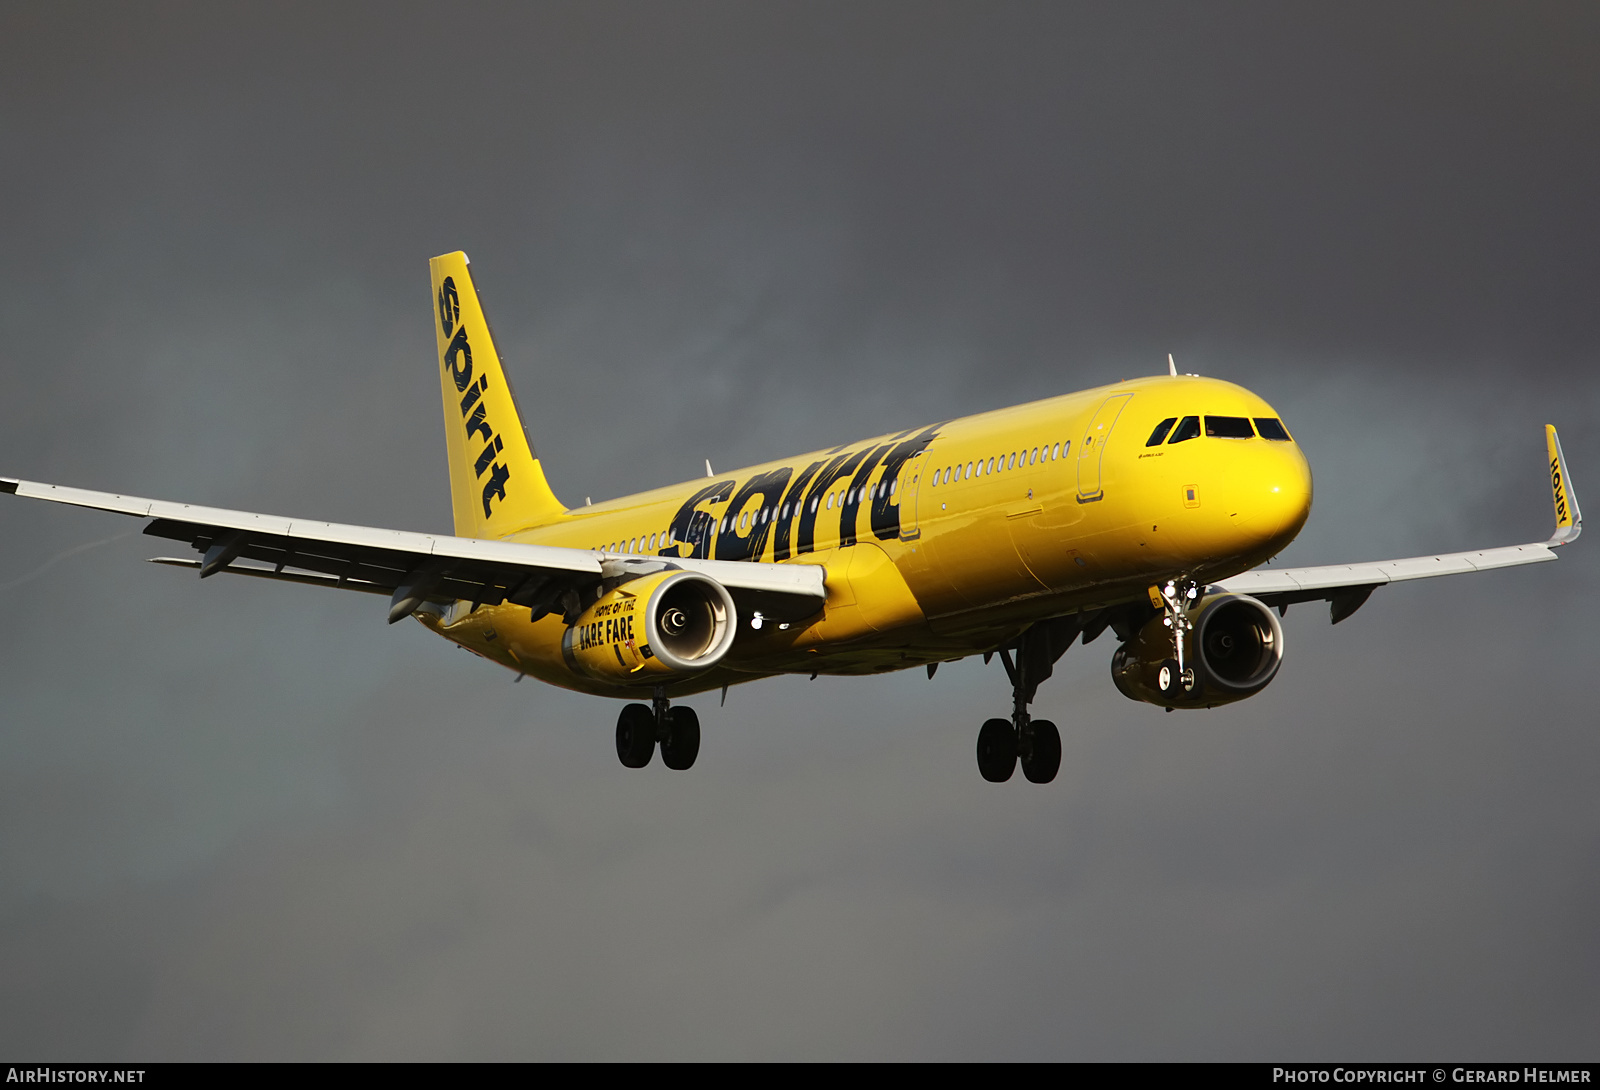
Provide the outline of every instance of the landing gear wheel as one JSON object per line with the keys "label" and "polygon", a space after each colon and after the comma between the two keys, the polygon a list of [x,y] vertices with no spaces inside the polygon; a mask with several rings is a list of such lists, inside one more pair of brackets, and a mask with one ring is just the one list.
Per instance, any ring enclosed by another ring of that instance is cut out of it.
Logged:
{"label": "landing gear wheel", "polygon": [[1184,693],[1183,678],[1176,659],[1167,659],[1162,662],[1157,671],[1157,688],[1163,696],[1170,698],[1180,697]]}
{"label": "landing gear wheel", "polygon": [[690,707],[673,707],[666,712],[667,730],[660,746],[663,763],[670,769],[687,770],[694,764],[700,747],[701,734],[697,714]]}
{"label": "landing gear wheel", "polygon": [[626,705],[619,715],[616,733],[616,744],[618,756],[623,765],[630,768],[643,768],[651,761],[655,748],[655,718],[649,706],[635,703]]}
{"label": "landing gear wheel", "polygon": [[1012,777],[1017,761],[1017,736],[1013,725],[1005,719],[990,719],[983,724],[977,742],[977,760],[982,777],[989,782],[1005,782]]}
{"label": "landing gear wheel", "polygon": [[1062,753],[1060,736],[1055,724],[1047,720],[1033,720],[1029,726],[1031,734],[1031,750],[1020,760],[1025,778],[1034,783],[1049,783],[1054,779],[1059,769]]}

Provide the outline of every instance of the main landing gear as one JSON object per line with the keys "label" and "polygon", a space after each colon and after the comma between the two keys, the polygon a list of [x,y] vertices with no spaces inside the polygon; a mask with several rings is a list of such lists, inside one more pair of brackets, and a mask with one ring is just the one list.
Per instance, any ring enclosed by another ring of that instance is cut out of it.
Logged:
{"label": "main landing gear", "polygon": [[700,728],[697,714],[689,707],[671,707],[662,689],[657,688],[650,706],[634,702],[625,706],[619,715],[616,733],[617,752],[623,766],[639,769],[649,764],[659,742],[663,762],[669,769],[686,770],[694,764],[700,747]]}
{"label": "main landing gear", "polygon": [[1049,783],[1057,776],[1062,756],[1060,733],[1052,721],[1031,718],[1027,708],[1036,695],[1038,686],[1052,674],[1054,664],[1084,628],[1084,619],[1077,615],[1032,625],[1014,647],[997,650],[1013,687],[1013,712],[1010,720],[995,718],[985,722],[979,733],[976,753],[980,774],[989,782],[1005,782],[1011,778],[1019,761],[1029,782]]}
{"label": "main landing gear", "polygon": [[981,727],[977,745],[977,759],[981,775],[990,782],[1003,782],[1010,779],[1020,759],[1026,779],[1036,783],[1047,783],[1053,780],[1059,768],[1062,752],[1059,731],[1052,721],[1034,720],[1023,711],[1021,720],[990,719]]}

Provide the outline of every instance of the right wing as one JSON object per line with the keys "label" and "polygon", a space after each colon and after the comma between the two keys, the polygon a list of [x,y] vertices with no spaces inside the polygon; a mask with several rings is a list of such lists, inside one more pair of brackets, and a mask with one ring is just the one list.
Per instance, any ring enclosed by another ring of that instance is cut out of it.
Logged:
{"label": "right wing", "polygon": [[144,533],[189,543],[200,558],[154,558],[154,562],[198,569],[202,578],[221,572],[391,595],[390,624],[410,614],[425,601],[446,603],[464,599],[477,605],[507,602],[528,607],[538,616],[548,612],[576,613],[582,592],[603,582],[672,567],[701,572],[728,588],[741,610],[777,620],[798,620],[818,612],[825,599],[825,570],[818,565],[757,563],[632,555],[363,527],[180,504],[0,477],[0,492],[150,519]]}
{"label": "right wing", "polygon": [[1283,569],[1258,568],[1215,584],[1218,588],[1252,596],[1283,611],[1292,603],[1328,599],[1333,623],[1338,623],[1357,611],[1377,587],[1395,582],[1557,560],[1554,549],[1577,539],[1581,531],[1581,514],[1555,427],[1546,425],[1550,478],[1556,517],[1556,531],[1548,541],[1479,551],[1444,554],[1359,564]]}

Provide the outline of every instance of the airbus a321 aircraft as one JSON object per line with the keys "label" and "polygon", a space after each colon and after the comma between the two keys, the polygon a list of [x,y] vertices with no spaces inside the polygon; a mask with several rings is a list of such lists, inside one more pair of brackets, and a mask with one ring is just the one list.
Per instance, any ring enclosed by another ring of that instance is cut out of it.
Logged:
{"label": "airbus a321 aircraft", "polygon": [[1554,427],[1545,429],[1557,531],[1546,543],[1345,566],[1258,570],[1296,537],[1311,509],[1309,465],[1279,415],[1260,397],[1231,383],[1171,372],[837,446],[706,478],[572,509],[558,501],[526,433],[463,252],[430,262],[456,537],[339,525],[0,479],[4,492],[151,519],[144,533],[189,544],[200,558],[155,557],[155,563],[387,595],[389,623],[411,616],[436,633],[510,670],[581,692],[629,700],[617,718],[616,749],[625,767],[647,766],[658,746],[668,768],[689,769],[701,746],[697,714],[671,700],[777,674],[872,674],[998,654],[1012,685],[1012,715],[982,724],[976,758],[984,779],[1053,780],[1062,757],[1059,730],[1027,709],[1067,647],[1113,631],[1112,680],[1125,696],[1170,710],[1215,707],[1259,693],[1277,674],[1285,649],[1279,618],[1290,604],[1326,599],[1338,624],[1386,583],[1545,561],[1580,534],[1581,516]]}

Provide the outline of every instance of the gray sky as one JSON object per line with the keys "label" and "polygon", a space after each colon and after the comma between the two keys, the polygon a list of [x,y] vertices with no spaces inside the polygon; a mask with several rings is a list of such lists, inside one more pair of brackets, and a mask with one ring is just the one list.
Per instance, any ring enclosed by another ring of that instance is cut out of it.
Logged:
{"label": "gray sky", "polygon": [[[1599,504],[1600,10],[1591,5],[584,4],[560,5],[8,5],[0,10],[0,221],[12,260],[0,277],[0,473],[99,489],[407,529],[449,528],[426,258],[467,249],[554,488],[573,503],[877,433],[1181,365],[1250,386],[1278,407],[1313,461],[1317,506],[1286,560],[1328,563],[1539,540],[1550,531],[1541,424],[1560,426],[1579,495]],[[137,523],[9,499],[0,504],[0,574],[9,604],[0,668],[0,1053],[31,1058],[1574,1058],[1600,1045],[1600,836],[1594,694],[1600,542],[1582,540],[1553,565],[1384,590],[1336,630],[1318,606],[1289,611],[1287,665],[1262,695],[1223,710],[1171,715],[1122,699],[1108,678],[1111,638],[1071,651],[1035,706],[1064,730],[1063,772],[1051,787],[984,784],[972,761],[977,725],[1010,703],[998,663],[873,679],[777,679],[698,701],[706,742],[692,773],[622,770],[612,748],[616,704],[521,683],[357,596],[190,576],[140,563],[169,547],[136,534],[64,557]]]}

